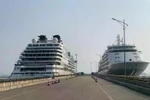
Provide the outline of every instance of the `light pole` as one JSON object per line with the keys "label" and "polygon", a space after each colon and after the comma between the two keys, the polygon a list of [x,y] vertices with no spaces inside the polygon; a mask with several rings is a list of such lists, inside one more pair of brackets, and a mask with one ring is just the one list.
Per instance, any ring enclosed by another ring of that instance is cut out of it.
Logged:
{"label": "light pole", "polygon": [[97,73],[97,62],[95,61],[94,60],[95,64],[95,69]]}
{"label": "light pole", "polygon": [[92,73],[92,61],[91,63],[91,75]]}
{"label": "light pole", "polygon": [[97,54],[96,55],[100,57],[100,61],[101,59],[101,55]]}
{"label": "light pole", "polygon": [[122,25],[123,26],[123,30],[124,42],[124,66],[125,72],[124,73],[126,77],[126,54],[125,49],[126,42],[125,38],[126,40],[125,33],[126,27],[129,25],[125,23],[125,19],[123,19],[123,21],[118,20],[114,18],[111,19],[115,21],[116,21]]}
{"label": "light pole", "polygon": [[76,74],[77,72],[77,62],[78,64],[77,58],[78,54],[75,54],[76,58]]}
{"label": "light pole", "polygon": [[100,54],[95,54],[100,57],[100,60],[98,64],[98,71],[100,67],[101,55]]}

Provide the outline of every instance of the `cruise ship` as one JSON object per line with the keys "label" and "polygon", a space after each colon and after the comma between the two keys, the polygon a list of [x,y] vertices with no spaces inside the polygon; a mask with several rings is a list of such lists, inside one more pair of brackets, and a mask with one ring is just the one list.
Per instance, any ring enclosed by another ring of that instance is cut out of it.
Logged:
{"label": "cruise ship", "polygon": [[46,36],[44,35],[40,35],[38,40],[32,39],[32,43],[28,44],[26,48],[20,55],[19,59],[15,64],[14,69],[11,75],[10,74],[10,78],[18,78],[37,77],[41,77],[46,76],[50,77],[64,75],[69,75],[74,74],[76,61],[69,51],[68,52],[59,35],[54,35],[51,40],[48,40]]}
{"label": "cruise ship", "polygon": [[[135,76],[139,76],[147,67],[149,63],[149,62],[144,61],[142,56],[142,52],[138,50],[137,49],[135,45],[127,45],[127,44],[125,45],[123,44],[120,38],[120,35],[118,35],[117,38],[117,44],[109,46],[107,48],[102,56],[98,66],[99,67],[98,74],[105,75],[120,75]],[[124,51],[125,53],[125,61],[124,58]]]}

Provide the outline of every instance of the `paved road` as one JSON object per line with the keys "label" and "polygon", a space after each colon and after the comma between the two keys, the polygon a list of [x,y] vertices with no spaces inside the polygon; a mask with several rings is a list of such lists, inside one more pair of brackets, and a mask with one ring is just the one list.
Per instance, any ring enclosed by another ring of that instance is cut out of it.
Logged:
{"label": "paved road", "polygon": [[69,80],[65,80],[61,81],[61,83],[49,86],[48,87],[46,83],[42,84],[36,85],[23,88],[11,90],[10,91],[0,92],[0,100],[150,100],[150,97],[149,97],[133,91],[129,89],[114,84],[101,79],[98,79],[98,83],[97,83],[89,76],[82,76],[80,77],[74,78]]}

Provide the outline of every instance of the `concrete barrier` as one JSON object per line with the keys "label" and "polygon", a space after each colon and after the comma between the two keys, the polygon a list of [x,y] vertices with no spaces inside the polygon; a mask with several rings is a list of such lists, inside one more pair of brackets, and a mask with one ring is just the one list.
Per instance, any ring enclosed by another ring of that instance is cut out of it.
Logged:
{"label": "concrete barrier", "polygon": [[0,91],[4,91],[13,89],[18,88],[24,87],[37,84],[47,82],[48,80],[48,78],[42,78],[44,79],[40,79],[26,80],[20,81],[8,82],[4,82],[0,83]]}
{"label": "concrete barrier", "polygon": [[[25,79],[27,80],[23,79],[23,80],[20,79],[16,81],[5,81],[0,83],[0,92],[3,91],[5,91],[18,88],[29,86],[37,84],[44,83],[50,81],[52,81],[48,78],[38,78],[40,79],[37,78],[35,79]],[[75,76],[59,76],[61,77],[56,77],[56,79],[64,79],[73,77]]]}

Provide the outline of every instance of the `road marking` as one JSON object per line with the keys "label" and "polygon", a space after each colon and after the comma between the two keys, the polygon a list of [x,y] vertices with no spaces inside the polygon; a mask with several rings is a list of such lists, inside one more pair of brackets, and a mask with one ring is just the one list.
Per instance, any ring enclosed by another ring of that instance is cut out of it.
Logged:
{"label": "road marking", "polygon": [[110,100],[115,100],[113,99],[112,98],[101,86],[97,83],[96,83],[101,90],[105,93]]}
{"label": "road marking", "polygon": [[4,98],[0,99],[3,100],[7,100],[18,96],[21,95],[35,91],[36,91],[42,88],[47,87],[45,86],[35,89],[27,91],[28,92],[19,93],[15,95]]}

